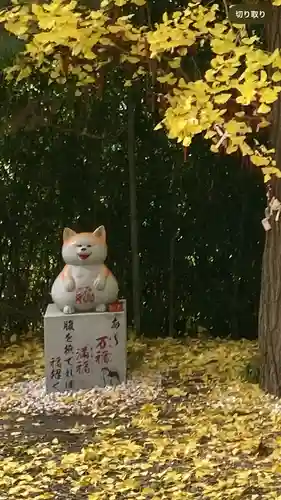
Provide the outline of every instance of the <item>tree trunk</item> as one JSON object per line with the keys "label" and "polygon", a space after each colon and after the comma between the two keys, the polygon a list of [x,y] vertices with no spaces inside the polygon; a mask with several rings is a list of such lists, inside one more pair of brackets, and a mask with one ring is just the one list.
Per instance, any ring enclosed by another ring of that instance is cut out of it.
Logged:
{"label": "tree trunk", "polygon": [[[259,318],[259,342],[261,362],[260,377],[260,385],[263,390],[277,396],[281,397],[281,216],[279,221],[275,221],[275,214],[269,219],[272,229],[267,232],[263,257]],[[275,104],[274,102],[271,123],[271,142],[276,151],[276,159],[278,168],[281,169],[281,96]],[[281,13],[279,8],[272,8],[272,18],[267,25],[267,46],[269,51],[273,52],[275,48],[281,48]],[[271,192],[270,196],[276,196],[281,202],[281,181],[276,178],[270,182]]]}
{"label": "tree trunk", "polygon": [[138,236],[137,200],[136,189],[136,177],[135,154],[135,109],[132,92],[129,89],[128,94],[128,155],[129,177],[129,188],[130,210],[130,222],[131,244],[132,268],[133,303],[133,309],[134,327],[137,335],[139,335],[141,330],[140,321],[140,276],[139,259]]}
{"label": "tree trunk", "polygon": [[[259,342],[261,361],[260,384],[262,389],[277,396],[281,396],[281,230],[280,221],[276,222],[272,216],[270,222],[273,229],[267,232],[263,257],[259,318]],[[279,180],[275,187],[275,194],[281,201],[281,184]]]}
{"label": "tree trunk", "polygon": [[175,299],[174,295],[175,289],[174,283],[175,279],[175,234],[172,234],[170,240],[169,259],[170,257],[169,274],[169,300],[168,333],[169,337],[172,337],[174,333],[174,325],[175,317],[174,303]]}
{"label": "tree trunk", "polygon": [[171,178],[169,189],[170,195],[170,233],[169,256],[169,283],[168,306],[168,334],[170,338],[174,335],[175,311],[175,250],[177,229],[176,218],[176,213],[175,172],[175,166],[173,163],[172,167]]}

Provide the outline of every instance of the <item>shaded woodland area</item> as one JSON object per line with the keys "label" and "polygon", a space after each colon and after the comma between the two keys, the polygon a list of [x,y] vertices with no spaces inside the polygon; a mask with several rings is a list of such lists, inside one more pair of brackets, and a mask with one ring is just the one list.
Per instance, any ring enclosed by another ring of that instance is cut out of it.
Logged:
{"label": "shaded woodland area", "polygon": [[[128,300],[128,323],[133,324],[133,301],[139,302],[140,330],[147,335],[196,333],[200,326],[220,335],[255,338],[257,334],[257,320],[264,232],[260,222],[265,206],[265,196],[262,176],[259,169],[242,164],[241,158],[212,154],[206,141],[199,139],[193,143],[186,156],[181,148],[169,141],[164,133],[152,131],[159,118],[154,109],[149,78],[145,88],[139,84],[134,87],[132,117],[128,108],[128,90],[124,88],[119,70],[114,69],[103,83],[100,95],[93,89],[84,87],[81,96],[77,96],[71,82],[64,86],[49,84],[43,76],[15,84],[2,83],[0,90],[1,110],[1,182],[0,187],[1,259],[0,280],[1,294],[0,323],[2,332],[20,332],[42,324],[42,314],[50,298],[51,283],[62,264],[60,254],[62,229],[66,226],[78,230],[90,230],[103,223],[106,227],[109,246],[109,263],[119,281],[122,296]],[[6,66],[21,45],[19,41],[1,32],[1,67]],[[164,11],[175,9],[169,2],[158,3],[153,0],[150,4],[151,20],[157,21]],[[196,61],[195,74],[201,64],[204,69],[210,56],[207,50],[202,50]],[[134,286],[132,280],[132,259],[134,259]]]}
{"label": "shaded woodland area", "polygon": [[[120,283],[121,293],[128,301],[129,324],[132,324],[132,287],[130,228],[130,208],[127,97],[116,76],[107,86],[102,101],[85,91],[82,97],[76,98],[71,88],[62,93],[39,82],[33,87],[29,84],[16,88],[1,86],[1,217],[1,330],[20,331],[41,321],[41,315],[50,299],[49,294],[51,283],[62,264],[60,257],[62,230],[66,225],[78,231],[94,229],[99,224],[105,224],[109,243],[109,262]],[[170,143],[162,132],[153,132],[154,118],[145,100],[145,91],[139,89],[134,96],[136,104],[134,124],[135,145],[133,154],[136,179],[138,242],[140,263],[141,330],[150,335],[170,333],[172,329],[180,333],[195,331],[198,325],[213,330],[216,334],[255,337],[260,283],[260,271],[264,232],[260,222],[265,201],[262,177],[257,169],[243,167],[237,159],[214,155],[202,141],[195,142],[185,161],[182,149]]]}

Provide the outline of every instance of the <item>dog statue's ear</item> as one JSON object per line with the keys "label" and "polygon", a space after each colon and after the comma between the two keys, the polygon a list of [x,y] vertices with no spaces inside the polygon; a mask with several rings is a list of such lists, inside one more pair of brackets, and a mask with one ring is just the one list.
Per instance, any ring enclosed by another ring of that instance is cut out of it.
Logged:
{"label": "dog statue's ear", "polygon": [[77,233],[69,228],[64,228],[63,233],[63,242],[65,242],[75,235]]}
{"label": "dog statue's ear", "polygon": [[105,244],[106,240],[106,231],[104,226],[102,225],[101,224],[93,233],[93,235],[97,237],[103,241]]}

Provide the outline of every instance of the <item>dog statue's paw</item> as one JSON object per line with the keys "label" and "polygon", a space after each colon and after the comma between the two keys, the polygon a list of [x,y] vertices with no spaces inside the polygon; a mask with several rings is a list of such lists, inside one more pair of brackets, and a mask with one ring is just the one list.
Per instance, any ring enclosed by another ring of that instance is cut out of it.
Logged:
{"label": "dog statue's paw", "polygon": [[95,309],[97,313],[98,312],[105,312],[106,310],[106,305],[104,304],[100,304],[98,305],[97,305]]}
{"label": "dog statue's paw", "polygon": [[64,305],[63,312],[65,314],[73,314],[75,312],[75,308],[72,306],[66,305],[65,307]]}
{"label": "dog statue's paw", "polygon": [[74,291],[75,287],[75,283],[73,279],[69,279],[65,284],[65,289],[67,292],[71,292]]}
{"label": "dog statue's paw", "polygon": [[95,289],[100,291],[104,289],[105,287],[105,279],[103,277],[99,276],[95,279],[94,284]]}

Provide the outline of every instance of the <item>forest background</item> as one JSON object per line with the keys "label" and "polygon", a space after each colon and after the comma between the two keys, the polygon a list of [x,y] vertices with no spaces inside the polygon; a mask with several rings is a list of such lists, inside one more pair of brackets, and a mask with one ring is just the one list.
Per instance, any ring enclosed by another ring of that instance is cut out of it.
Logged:
{"label": "forest background", "polygon": [[[135,84],[133,92],[123,85],[122,75],[117,66],[107,77],[102,96],[83,88],[80,96],[72,85],[49,84],[44,75],[28,78],[18,83],[2,80],[0,90],[0,138],[1,156],[0,211],[1,237],[0,282],[1,298],[0,325],[3,341],[12,333],[18,333],[42,325],[42,315],[50,299],[50,285],[63,264],[60,255],[63,227],[68,226],[78,231],[90,231],[102,223],[106,227],[109,249],[109,266],[119,279],[120,295],[128,300],[128,324],[134,325],[133,299],[140,305],[135,322],[137,329],[148,336],[197,334],[198,330],[207,329],[215,335],[256,338],[264,231],[261,221],[266,203],[263,176],[260,169],[239,157],[211,153],[208,144],[198,137],[185,155],[182,147],[169,140],[163,131],[153,131],[159,117],[153,106],[149,87]],[[1,27],[1,68],[7,67],[23,44]],[[165,11],[184,6],[186,2],[150,1],[151,21],[159,21]],[[203,50],[192,59],[195,69],[204,68],[209,56],[208,51]],[[128,93],[134,103],[132,113],[128,112]]]}

